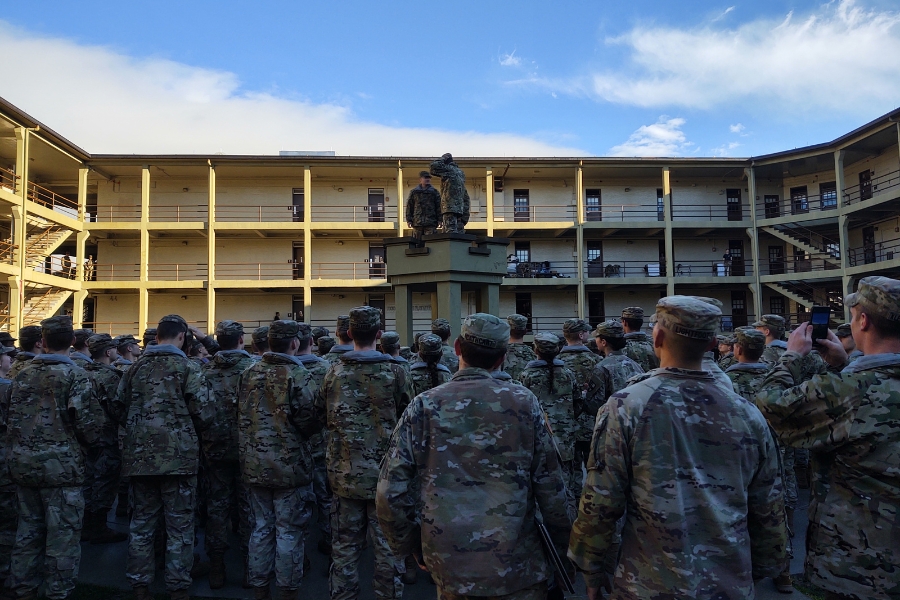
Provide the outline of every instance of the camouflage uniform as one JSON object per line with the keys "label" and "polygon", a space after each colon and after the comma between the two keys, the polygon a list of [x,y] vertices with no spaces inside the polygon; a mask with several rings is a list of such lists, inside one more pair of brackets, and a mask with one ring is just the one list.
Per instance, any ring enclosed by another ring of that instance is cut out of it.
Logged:
{"label": "camouflage uniform", "polygon": [[[12,556],[8,584],[17,597],[36,596],[43,579],[47,599],[58,600],[68,597],[73,591],[77,580],[81,553],[79,542],[83,520],[84,500],[82,489],[85,480],[83,456],[79,444],[80,439],[91,445],[97,441],[98,433],[90,404],[96,403],[89,376],[66,356],[59,354],[46,354],[34,357],[12,382],[9,398],[7,456],[11,477],[17,488],[19,524]],[[53,317],[42,322],[42,328],[47,334],[72,332],[71,318]]]}
{"label": "camouflage uniform", "polygon": [[[216,562],[228,550],[227,540],[233,511],[237,507],[238,517],[238,529],[242,555],[247,556],[250,532],[250,512],[248,499],[241,480],[238,444],[238,383],[242,373],[255,362],[249,353],[242,349],[220,351],[201,369],[210,387],[215,408],[215,417],[211,425],[200,436],[205,466],[204,470],[207,489],[205,546],[208,554]],[[216,326],[216,336],[240,336],[244,333],[242,324],[225,319]]]}
{"label": "camouflage uniform", "polygon": [[[424,187],[420,184],[410,191],[406,204],[406,211],[405,215],[406,221],[415,231],[414,237],[420,240],[423,235],[433,234],[441,219],[441,199],[440,192],[429,184]],[[426,177],[430,179],[431,175],[428,171],[422,171],[419,178]]]}
{"label": "camouflage uniform", "polygon": [[[397,421],[410,399],[410,388],[403,369],[379,351],[353,351],[345,354],[328,372],[316,398],[316,410],[320,420],[328,429],[327,463],[329,479],[333,493],[332,525],[333,539],[329,584],[332,600],[355,598],[359,595],[358,565],[369,526],[375,557],[375,571],[373,584],[376,598],[401,598],[403,590],[401,575],[405,570],[403,559],[394,558],[375,517],[375,490],[378,478],[378,469]],[[380,327],[380,312],[372,307],[356,307],[351,312],[351,329],[364,331]]]}
{"label": "camouflage uniform", "polygon": [[444,233],[464,233],[466,224],[468,223],[470,210],[470,198],[465,185],[465,175],[449,153],[436,160],[430,164],[430,174],[441,178],[440,205]]}
{"label": "camouflage uniform", "polygon": [[493,371],[490,373],[491,377],[500,381],[505,382],[512,384],[518,385],[522,385],[520,381],[513,379],[509,374],[501,370]]}
{"label": "camouflage uniform", "polygon": [[[74,344],[80,348],[87,350],[87,341],[93,334],[93,330],[88,328],[74,330]],[[69,356],[77,366],[84,368],[93,361],[89,355],[79,350],[70,349]]]}
{"label": "camouflage uniform", "polygon": [[[439,598],[470,598],[475,597],[544,598],[546,581],[552,574],[534,521],[538,510],[557,548],[565,549],[571,524],[562,472],[541,404],[528,389],[493,379],[488,371],[469,367],[458,372],[450,382],[416,397],[396,428],[380,473],[377,501],[378,518],[396,555],[416,552],[421,542],[425,564],[437,583]],[[467,317],[462,327],[462,337],[470,342],[500,348],[506,345],[509,333],[507,325],[492,315],[478,314]],[[424,510],[418,530],[411,480],[420,477]]]}
{"label": "camouflage uniform", "polygon": [[[455,349],[444,341],[441,348],[442,356],[439,362],[447,367],[453,374],[459,369],[459,360],[455,353]],[[442,340],[446,340],[449,336],[451,332],[450,324],[446,319],[438,318],[433,321],[431,325],[431,330],[432,334],[439,336]]]}
{"label": "camouflage uniform", "polygon": [[[142,355],[123,376],[111,412],[117,421],[125,424],[126,432],[123,451],[123,475],[131,477],[133,512],[131,521],[126,576],[133,587],[149,587],[155,572],[154,539],[159,518],[163,516],[166,535],[165,582],[170,592],[187,589],[191,583],[190,571],[193,564],[194,518],[200,450],[198,435],[212,425],[216,411],[214,399],[199,365],[187,358],[181,350],[170,344],[147,346]],[[187,331],[185,321],[176,315],[169,315],[160,320],[182,324]]]}
{"label": "camouflage uniform", "polygon": [[[249,581],[254,588],[268,588],[270,574],[274,568],[278,588],[298,590],[303,574],[304,542],[315,502],[312,486],[314,463],[309,451],[308,437],[320,430],[313,406],[314,382],[307,369],[292,355],[267,351],[260,360],[240,375],[239,419],[241,470],[243,480],[249,491],[253,526],[249,548]],[[269,341],[297,338],[300,330],[298,323],[288,320],[272,322],[269,329]]]}
{"label": "camouflage uniform", "polygon": [[642,370],[648,372],[653,369],[658,368],[659,364],[659,360],[654,351],[652,343],[652,338],[647,334],[643,332],[632,332],[625,334],[626,344],[623,353],[641,366]]}
{"label": "camouflage uniform", "polygon": [[[8,379],[0,378],[0,440],[4,441],[0,445],[0,583],[5,582],[9,575],[10,557],[14,546],[18,521],[16,487],[10,476],[7,458],[7,449],[6,445],[9,404],[9,394],[12,382]],[[1,346],[0,354],[11,354],[16,351],[12,346]]]}
{"label": "camouflage uniform", "polygon": [[[410,396],[414,397],[428,390],[443,384],[450,380],[452,375],[449,369],[439,362],[435,364],[434,369],[436,383],[432,377],[432,371],[424,360],[420,360],[410,365],[409,380],[411,391]],[[436,356],[442,349],[441,338],[433,334],[428,334],[421,337],[419,342],[420,350],[420,356]]]}
{"label": "camouflage uniform", "polygon": [[[36,342],[42,340],[41,326],[31,325],[19,329],[19,338],[20,347],[32,347]],[[14,380],[16,376],[37,354],[29,351],[19,350],[16,354],[7,376],[10,380]]]}
{"label": "camouflage uniform", "polygon": [[[598,415],[580,511],[572,532],[569,555],[592,588],[602,581],[605,557],[616,535],[616,521],[625,514],[621,559],[616,571],[611,598],[754,598],[754,579],[779,574],[784,561],[786,540],[777,448],[766,423],[756,407],[720,385],[708,372],[660,367],[653,376],[614,394]],[[660,299],[656,316],[667,331],[697,339],[712,339],[721,314],[718,308],[689,297],[676,296]]]}
{"label": "camouflage uniform", "polygon": [[[817,482],[811,499],[807,537],[806,576],[812,584],[824,590],[849,597],[887,599],[900,597],[900,553],[898,549],[897,525],[900,512],[900,363],[896,354],[865,355],[839,373],[826,373],[800,385],[800,378],[803,367],[800,355],[786,351],[770,373],[756,399],[779,438],[785,445],[812,449],[813,473],[827,473],[827,480]],[[900,282],[884,277],[867,277],[860,280],[858,292],[847,296],[845,304],[852,307],[858,304],[868,313],[896,322],[900,313]]]}
{"label": "camouflage uniform", "polygon": [[323,358],[328,355],[335,345],[336,341],[333,337],[329,336],[323,336],[318,340],[317,349],[317,356]]}
{"label": "camouflage uniform", "polygon": [[738,362],[735,357],[733,352],[729,352],[722,356],[717,362],[718,367],[724,372],[727,372],[728,368],[735,364]]}

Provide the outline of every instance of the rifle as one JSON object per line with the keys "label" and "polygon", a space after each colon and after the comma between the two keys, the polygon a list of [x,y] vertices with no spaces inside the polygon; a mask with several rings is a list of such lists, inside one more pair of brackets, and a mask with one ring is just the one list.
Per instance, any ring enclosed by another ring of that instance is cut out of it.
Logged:
{"label": "rifle", "polygon": [[554,568],[556,572],[557,581],[564,589],[567,593],[571,594],[575,593],[573,582],[569,577],[564,564],[556,549],[544,524],[536,518],[535,523],[540,533],[545,550],[549,555]]}

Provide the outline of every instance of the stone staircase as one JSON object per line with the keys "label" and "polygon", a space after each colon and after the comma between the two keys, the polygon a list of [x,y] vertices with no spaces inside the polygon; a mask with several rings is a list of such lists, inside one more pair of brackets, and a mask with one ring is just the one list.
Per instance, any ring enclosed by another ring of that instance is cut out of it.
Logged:
{"label": "stone staircase", "polygon": [[29,269],[42,266],[47,258],[64,242],[72,235],[73,231],[61,226],[39,219],[30,218],[28,224],[30,229],[34,227],[34,231],[28,234],[26,240],[26,265]]}
{"label": "stone staircase", "polygon": [[782,295],[807,308],[810,309],[814,306],[826,306],[831,304],[832,312],[832,320],[838,323],[843,323],[843,305],[830,303],[826,294],[823,290],[819,290],[801,282],[768,282],[763,284]]}
{"label": "stone staircase", "polygon": [[25,291],[25,301],[22,312],[22,322],[21,326],[36,325],[42,320],[56,314],[72,294],[72,291],[54,287],[28,284]]}
{"label": "stone staircase", "polygon": [[789,244],[801,249],[815,259],[820,259],[836,268],[840,268],[841,262],[839,252],[839,243],[816,232],[798,225],[777,225],[775,226],[767,226],[760,228],[765,232]]}

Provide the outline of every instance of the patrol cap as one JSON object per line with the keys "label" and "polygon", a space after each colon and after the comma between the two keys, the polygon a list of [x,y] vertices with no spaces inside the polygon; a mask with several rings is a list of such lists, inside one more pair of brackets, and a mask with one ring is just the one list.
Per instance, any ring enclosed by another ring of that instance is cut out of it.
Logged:
{"label": "patrol cap", "polygon": [[320,337],[317,343],[318,350],[320,354],[324,354],[330,351],[336,343],[336,340],[330,336],[326,335]]}
{"label": "patrol cap", "polygon": [[187,323],[185,319],[179,315],[175,314],[171,314],[163,317],[159,320],[158,324],[160,325],[163,323],[176,323],[180,325],[187,331],[188,327]]}
{"label": "patrol cap", "polygon": [[157,328],[147,328],[144,332],[142,339],[145,345],[152,345],[156,344]]}
{"label": "patrol cap", "polygon": [[254,343],[259,343],[267,341],[268,338],[269,326],[262,326],[257,328],[252,332],[251,336]]}
{"label": "patrol cap", "polygon": [[298,337],[301,339],[309,338],[311,335],[311,326],[304,322],[297,322],[298,326]]}
{"label": "patrol cap", "polygon": [[426,170],[422,170],[424,171],[420,171],[419,176],[421,178],[431,178],[432,176],[430,172]]}
{"label": "patrol cap", "polygon": [[41,340],[42,336],[42,330],[41,326],[35,325],[31,325],[19,329],[19,340],[25,345],[30,345],[37,341]]}
{"label": "patrol cap", "polygon": [[844,300],[844,304],[849,308],[860,304],[869,312],[893,322],[900,322],[900,281],[882,276],[871,276],[860,279],[857,292],[847,295]]}
{"label": "patrol cap", "polygon": [[381,337],[381,341],[382,347],[389,346],[400,346],[400,337],[399,333],[395,332],[384,332]]}
{"label": "patrol cap", "polygon": [[645,314],[643,308],[639,307],[627,307],[623,309],[621,316],[622,318],[639,319],[644,319]]}
{"label": "patrol cap", "polygon": [[765,314],[757,321],[752,324],[753,327],[766,327],[783,331],[786,329],[786,323],[783,316],[772,314]]}
{"label": "patrol cap", "polygon": [[567,319],[563,325],[563,334],[575,334],[583,332],[591,331],[590,325],[583,319],[574,318],[572,319]]}
{"label": "patrol cap", "polygon": [[682,296],[677,295],[661,298],[657,304],[654,319],[669,331],[678,335],[697,340],[711,340],[715,337],[721,316],[721,310],[714,305],[700,300],[692,296]]}
{"label": "patrol cap", "polygon": [[63,316],[61,315],[42,320],[41,323],[41,329],[42,335],[47,335],[71,333],[74,334],[72,319],[70,316]]}
{"label": "patrol cap", "polygon": [[0,345],[0,355],[7,354],[13,355],[17,353],[18,352],[16,348],[14,347],[4,345]]}
{"label": "patrol cap", "polygon": [[508,346],[510,328],[508,324],[503,322],[496,316],[484,313],[476,313],[466,317],[463,322],[460,337],[467,342],[486,348],[504,349]]}
{"label": "patrol cap", "polygon": [[349,327],[354,330],[361,331],[368,331],[380,329],[381,325],[381,312],[378,308],[371,306],[361,306],[350,309],[349,322]]}
{"label": "patrol cap", "polygon": [[593,333],[593,337],[603,336],[601,337],[616,338],[624,338],[625,334],[623,326],[619,321],[611,320],[599,323]]}
{"label": "patrol cap", "polygon": [[117,347],[121,347],[127,345],[133,344],[138,345],[139,343],[137,339],[131,334],[125,335],[120,335],[113,338],[116,343]]}
{"label": "patrol cap", "polygon": [[727,345],[731,345],[735,343],[734,336],[728,335],[718,335],[716,336],[718,344]]}
{"label": "patrol cap", "polygon": [[766,344],[766,336],[760,331],[753,329],[743,329],[735,332],[735,343],[743,348],[750,350],[761,350],[765,348]]}
{"label": "patrol cap", "polygon": [[527,329],[528,320],[527,317],[519,314],[512,314],[507,317],[507,321],[509,325],[511,330],[520,331],[526,331]]}
{"label": "patrol cap", "polygon": [[412,357],[413,354],[410,347],[406,346],[401,346],[399,353],[400,356],[409,361]]}
{"label": "patrol cap", "polygon": [[268,339],[289,339],[298,337],[299,331],[299,325],[296,321],[290,320],[278,320],[272,322],[268,329]]}
{"label": "patrol cap", "polygon": [[0,342],[3,346],[10,347],[14,346],[16,338],[12,337],[10,333],[3,330],[0,334]]}
{"label": "patrol cap", "polygon": [[851,326],[848,322],[843,324],[839,325],[835,333],[838,338],[843,338],[852,337],[852,333]]}
{"label": "patrol cap", "polygon": [[339,315],[336,320],[336,331],[345,333],[349,330],[350,322],[350,315]]}
{"label": "patrol cap", "polygon": [[90,337],[94,335],[93,329],[87,328],[82,328],[73,331],[76,343],[81,344],[85,343]]}
{"label": "patrol cap", "polygon": [[534,335],[534,345],[535,351],[539,354],[551,354],[556,355],[559,351],[559,337],[552,333],[546,332],[539,332]]}
{"label": "patrol cap", "polygon": [[691,296],[700,301],[717,307],[720,311],[723,310],[724,306],[723,302],[715,298],[699,296]]}
{"label": "patrol cap", "polygon": [[103,333],[91,336],[87,341],[88,347],[92,355],[100,353],[112,348],[116,348],[119,343],[108,334]]}
{"label": "patrol cap", "polygon": [[311,328],[311,335],[316,342],[320,337],[329,335],[329,332],[327,328],[320,326]]}
{"label": "patrol cap", "polygon": [[231,320],[223,320],[216,325],[215,335],[220,336],[239,336],[244,334],[243,326],[241,323]]}
{"label": "patrol cap", "polygon": [[450,324],[448,320],[443,318],[439,318],[432,321],[431,328],[432,333],[443,336],[448,336],[451,331]]}
{"label": "patrol cap", "polygon": [[440,337],[434,334],[427,333],[421,336],[418,341],[419,355],[436,355],[442,353],[442,345],[443,343]]}
{"label": "patrol cap", "polygon": [[453,158],[451,153],[446,153],[441,156],[441,158],[445,164],[448,164],[453,161]]}

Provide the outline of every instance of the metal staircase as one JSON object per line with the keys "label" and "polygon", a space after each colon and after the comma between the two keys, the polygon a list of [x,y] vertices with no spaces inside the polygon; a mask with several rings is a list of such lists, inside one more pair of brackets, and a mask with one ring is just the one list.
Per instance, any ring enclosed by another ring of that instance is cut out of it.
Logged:
{"label": "metal staircase", "polygon": [[765,226],[761,228],[765,232],[803,250],[813,258],[819,258],[837,268],[841,267],[839,245],[838,241],[831,239],[805,227],[794,224],[784,224],[773,226]]}
{"label": "metal staircase", "polygon": [[64,227],[37,218],[29,218],[28,225],[35,230],[26,236],[26,267],[30,269],[42,266],[47,258],[64,242],[72,235],[73,231]]}
{"label": "metal staircase", "polygon": [[766,282],[764,285],[784,296],[809,309],[815,306],[830,306],[832,310],[832,320],[839,322],[843,321],[844,308],[842,304],[838,302],[834,302],[830,300],[826,291],[821,289],[817,289],[809,285],[802,282]]}
{"label": "metal staircase", "polygon": [[28,284],[25,290],[25,300],[22,312],[22,326],[35,325],[44,319],[54,315],[63,305],[73,293],[72,291],[54,287]]}

